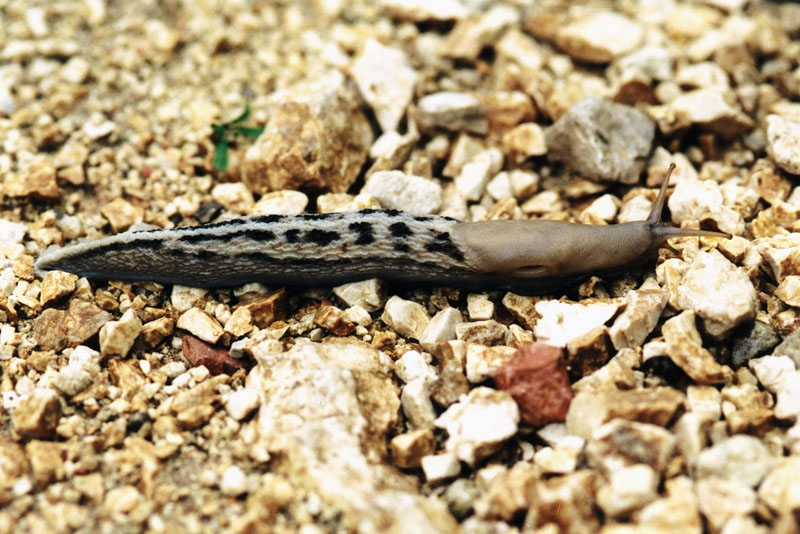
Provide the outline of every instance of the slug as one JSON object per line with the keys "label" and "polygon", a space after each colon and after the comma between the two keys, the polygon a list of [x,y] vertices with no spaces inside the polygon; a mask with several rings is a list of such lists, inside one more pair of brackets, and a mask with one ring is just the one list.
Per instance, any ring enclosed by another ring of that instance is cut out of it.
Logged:
{"label": "slug", "polygon": [[647,260],[669,238],[691,236],[731,237],[723,232],[666,227],[661,220],[669,178],[675,167],[671,165],[649,217],[643,221],[601,226],[555,221],[506,220],[466,222],[439,216],[422,216],[394,210],[373,210],[315,215],[273,215],[246,217],[202,226],[131,232],[44,251],[35,264],[37,274],[56,269],[98,280],[146,281],[210,288],[235,286],[256,281],[271,285],[331,285],[371,278],[463,287],[474,290],[504,289],[527,294],[545,294],[559,291],[594,274],[605,275],[623,272]]}

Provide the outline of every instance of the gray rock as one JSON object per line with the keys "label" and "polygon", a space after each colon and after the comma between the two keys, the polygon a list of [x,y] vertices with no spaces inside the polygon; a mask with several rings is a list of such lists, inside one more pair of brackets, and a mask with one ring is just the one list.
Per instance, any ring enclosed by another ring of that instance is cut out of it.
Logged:
{"label": "gray rock", "polygon": [[630,184],[637,182],[650,152],[656,124],[644,113],[631,107],[611,102],[596,96],[583,98],[553,125],[546,130],[546,141],[550,158],[562,162],[571,170],[588,179],[620,182]]}
{"label": "gray rock", "polygon": [[697,463],[697,475],[698,479],[714,476],[753,487],[757,486],[772,466],[773,460],[764,444],[756,438],[748,435],[736,435],[706,449],[699,455]]}
{"label": "gray rock", "polygon": [[[731,365],[734,369],[746,364],[749,360],[767,353],[780,342],[780,338],[772,327],[760,321],[754,321],[752,325],[741,336],[736,338],[733,343]],[[800,330],[793,335],[788,338],[783,342],[786,344],[795,336],[793,353],[799,357],[795,361],[800,361]]]}
{"label": "gray rock", "polygon": [[800,369],[800,330],[797,330],[783,340],[774,350],[772,354],[776,356],[787,356],[792,359],[795,364],[796,368]]}
{"label": "gray rock", "polygon": [[443,497],[453,515],[458,519],[463,519],[472,513],[475,500],[479,497],[481,493],[473,480],[467,479],[458,479],[451,484],[444,493]]}

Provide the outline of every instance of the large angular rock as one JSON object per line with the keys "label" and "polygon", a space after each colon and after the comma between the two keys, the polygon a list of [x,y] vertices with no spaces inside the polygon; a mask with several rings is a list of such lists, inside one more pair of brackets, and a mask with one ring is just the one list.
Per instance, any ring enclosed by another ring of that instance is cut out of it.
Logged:
{"label": "large angular rock", "polygon": [[595,96],[583,98],[553,125],[546,130],[546,142],[550,158],[562,162],[571,170],[588,179],[619,182],[627,184],[636,183],[649,155],[655,131],[655,123],[644,113],[632,107],[614,103]]}
{"label": "large angular rock", "polygon": [[262,134],[247,151],[242,166],[242,178],[254,193],[263,194],[271,190],[298,189],[318,191],[345,192],[358,176],[373,139],[371,127],[361,108],[360,99],[354,90],[347,85],[343,76],[337,72],[314,81],[298,85],[274,95],[276,105]]}

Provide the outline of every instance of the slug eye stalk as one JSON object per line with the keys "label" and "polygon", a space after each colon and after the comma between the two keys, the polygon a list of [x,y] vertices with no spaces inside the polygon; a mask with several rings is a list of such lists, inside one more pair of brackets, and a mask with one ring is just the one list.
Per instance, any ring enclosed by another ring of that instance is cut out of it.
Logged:
{"label": "slug eye stalk", "polygon": [[676,168],[676,163],[671,163],[661,186],[656,200],[650,214],[646,220],[651,226],[654,238],[662,240],[671,238],[695,236],[712,237],[718,237],[730,239],[733,235],[723,232],[698,229],[693,229],[665,226],[662,221],[663,210],[666,202],[666,194],[671,176]]}

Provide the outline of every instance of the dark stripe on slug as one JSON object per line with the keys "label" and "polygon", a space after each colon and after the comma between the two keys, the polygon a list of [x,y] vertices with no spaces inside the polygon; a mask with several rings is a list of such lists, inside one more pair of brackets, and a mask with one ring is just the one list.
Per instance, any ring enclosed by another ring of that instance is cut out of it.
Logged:
{"label": "dark stripe on slug", "polygon": [[231,259],[234,265],[237,260],[255,263],[259,263],[263,266],[269,266],[271,265],[283,267],[300,266],[305,266],[317,264],[326,266],[339,265],[351,265],[355,261],[347,258],[334,260],[324,260],[320,259],[314,260],[306,258],[288,258],[284,259],[273,256],[263,252],[247,252],[234,255]]}
{"label": "dark stripe on slug", "polygon": [[406,213],[398,210],[388,209],[389,210],[374,209],[364,209],[354,213],[365,215],[374,214],[379,214],[388,217],[392,217],[392,218],[400,216]]}
{"label": "dark stripe on slug", "polygon": [[215,257],[219,255],[218,254],[209,250],[205,249],[199,249],[198,251],[194,252],[195,255],[202,260],[210,260]]}
{"label": "dark stripe on slug", "polygon": [[340,213],[325,213],[323,214],[302,214],[295,216],[297,218],[301,220],[307,220],[305,221],[314,220],[327,220],[337,218],[339,218],[343,215]]}
{"label": "dark stripe on slug", "polygon": [[264,215],[253,217],[249,220],[256,222],[261,223],[273,223],[281,221],[287,217],[284,215],[278,215],[272,214],[270,215]]}
{"label": "dark stripe on slug", "polygon": [[268,242],[274,240],[276,236],[273,231],[260,229],[242,229],[230,233],[212,234],[201,233],[184,235],[179,240],[189,243],[195,243],[213,241],[227,241],[242,237],[263,242]]}
{"label": "dark stripe on slug", "polygon": [[205,224],[200,227],[196,226],[189,226],[172,229],[172,231],[189,234],[200,230],[224,228],[241,226],[242,225],[250,224],[254,222],[259,223],[272,223],[279,222],[285,219],[286,215],[260,215],[262,216],[244,217],[236,218],[216,223],[209,224]]}
{"label": "dark stripe on slug", "polygon": [[266,264],[275,263],[279,263],[275,258],[265,253],[261,252],[250,252],[246,253],[237,254],[233,259],[243,259],[255,262],[258,262]]}
{"label": "dark stripe on slug", "polygon": [[318,229],[315,229],[305,232],[304,237],[309,241],[320,246],[326,246],[339,239],[340,237],[339,233],[334,231],[327,231]]}
{"label": "dark stripe on slug", "polygon": [[80,257],[94,257],[103,255],[114,252],[123,252],[132,250],[137,251],[148,250],[157,250],[164,247],[163,241],[159,239],[138,239],[134,241],[126,242],[111,243],[85,250],[80,252]]}
{"label": "dark stripe on slug", "polygon": [[275,233],[269,230],[259,229],[254,229],[242,232],[246,237],[251,238],[257,240],[261,242],[268,242],[274,240],[276,237]]}
{"label": "dark stripe on slug", "polygon": [[348,212],[341,215],[348,216],[353,214],[366,215],[373,215],[377,214],[385,217],[394,218],[406,215],[406,213],[399,210],[387,209],[389,210],[379,209],[364,209],[353,212]]}
{"label": "dark stripe on slug", "polygon": [[300,233],[300,229],[289,229],[291,230],[287,230],[284,234],[285,237],[288,242],[293,244],[298,242]]}
{"label": "dark stripe on slug", "polygon": [[425,247],[426,250],[430,252],[443,253],[460,262],[464,260],[464,256],[462,252],[456,247],[451,243],[443,243],[435,242],[433,243],[428,243]]}
{"label": "dark stripe on slug", "polygon": [[375,239],[374,236],[372,224],[365,222],[356,222],[350,224],[348,228],[352,232],[356,233],[358,236],[353,244],[360,245],[367,245],[373,243]]}
{"label": "dark stripe on slug", "polygon": [[230,234],[217,235],[213,234],[201,233],[197,233],[191,234],[192,233],[179,237],[180,241],[188,243],[196,243],[221,240],[228,237]]}
{"label": "dark stripe on slug", "polygon": [[449,233],[444,232],[436,235],[435,237],[435,241],[426,244],[425,249],[430,252],[441,253],[445,254],[458,261],[464,261],[464,256],[461,250],[457,247],[454,244]]}
{"label": "dark stripe on slug", "polygon": [[394,244],[393,247],[395,251],[403,253],[408,253],[411,251],[410,250],[409,246],[405,243],[400,242]]}
{"label": "dark stripe on slug", "polygon": [[403,238],[411,236],[413,233],[409,227],[405,223],[399,222],[391,224],[388,228],[393,237],[398,238]]}

